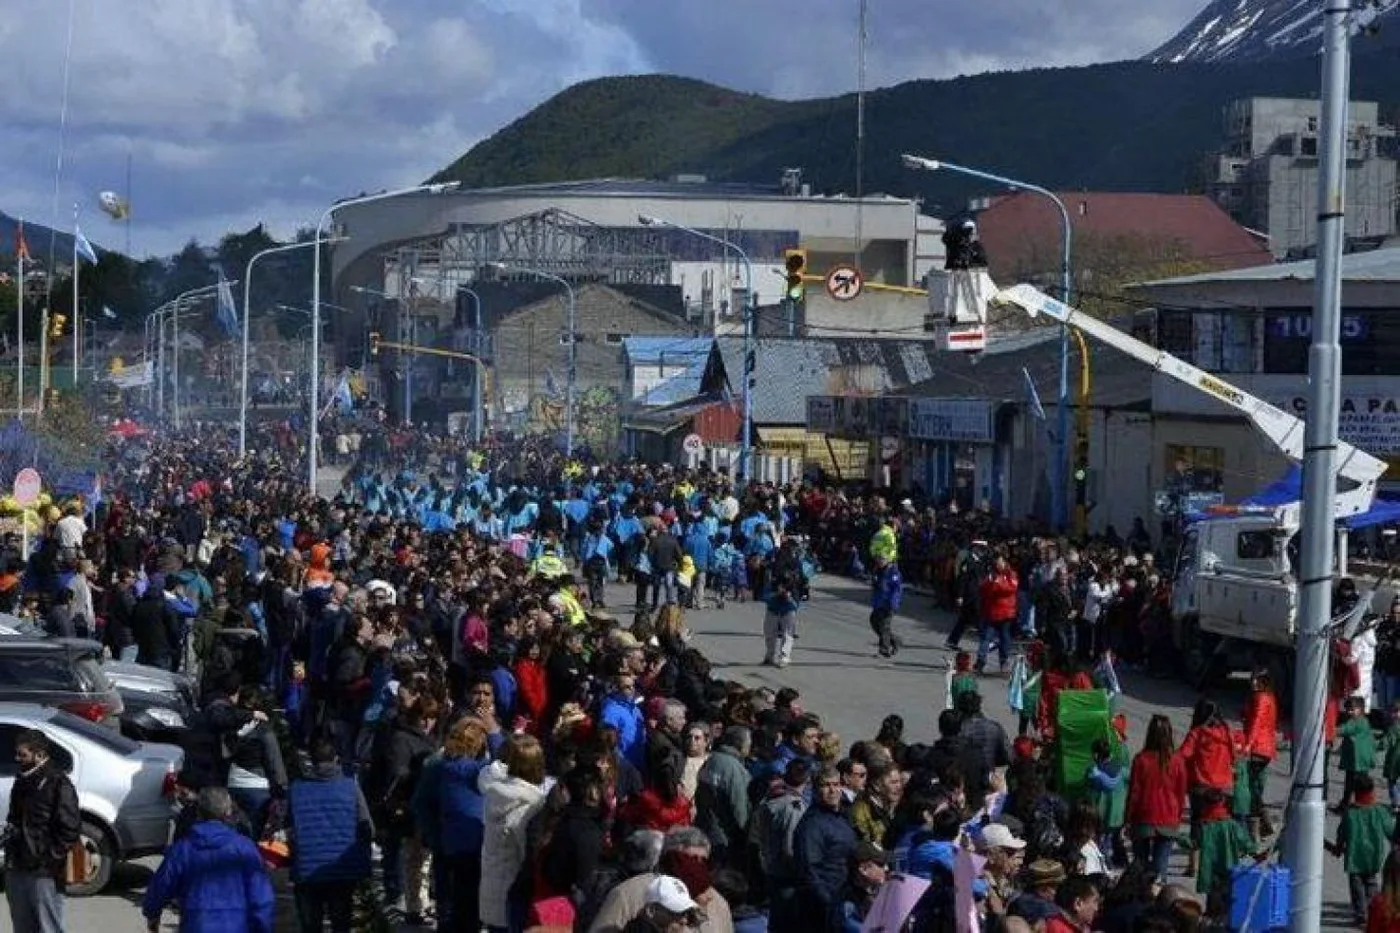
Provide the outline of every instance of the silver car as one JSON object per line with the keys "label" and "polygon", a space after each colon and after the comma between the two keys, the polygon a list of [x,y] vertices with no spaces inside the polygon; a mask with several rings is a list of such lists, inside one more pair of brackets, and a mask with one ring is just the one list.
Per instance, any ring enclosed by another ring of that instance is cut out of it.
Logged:
{"label": "silver car", "polygon": [[175,811],[176,778],[183,762],[183,751],[175,746],[135,742],[114,731],[58,709],[22,703],[0,703],[0,814],[7,814],[11,791],[17,772],[15,741],[24,730],[37,729],[45,734],[54,747],[53,761],[67,772],[75,786],[82,819],[81,840],[87,852],[86,875],[67,887],[69,895],[86,896],[102,891],[110,879],[114,863],[162,852],[168,843]]}

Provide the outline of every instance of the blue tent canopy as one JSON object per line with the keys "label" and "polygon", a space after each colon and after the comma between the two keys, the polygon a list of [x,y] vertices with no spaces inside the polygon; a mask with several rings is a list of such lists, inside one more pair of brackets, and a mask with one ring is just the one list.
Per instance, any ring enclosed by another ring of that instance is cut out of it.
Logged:
{"label": "blue tent canopy", "polygon": [[[1302,468],[1295,465],[1281,478],[1254,495],[1242,500],[1241,505],[1272,507],[1284,505],[1302,500]],[[1385,524],[1400,523],[1400,501],[1378,497],[1368,511],[1346,519],[1343,523],[1350,529],[1359,529]]]}

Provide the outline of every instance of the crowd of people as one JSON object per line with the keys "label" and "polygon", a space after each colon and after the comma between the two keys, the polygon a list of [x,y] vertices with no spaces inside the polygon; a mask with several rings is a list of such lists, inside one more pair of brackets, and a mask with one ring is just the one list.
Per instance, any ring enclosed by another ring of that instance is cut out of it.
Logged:
{"label": "crowd of people", "polygon": [[[1258,675],[1239,730],[1205,700],[1178,747],[1168,718],[1157,715],[1138,738],[1121,717],[1072,757],[1055,696],[1075,689],[1106,699],[1119,691],[1111,661],[1152,662],[1152,610],[1162,581],[1144,533],[1070,552],[1048,539],[1000,536],[986,517],[919,510],[912,503],[807,484],[733,486],[725,476],[649,464],[590,464],[529,441],[477,450],[460,441],[417,442],[367,429],[336,497],[307,492],[291,437],[265,428],[243,462],[218,427],[112,443],[99,509],[69,508],[24,561],[12,550],[2,606],[67,634],[90,632],[115,656],[198,674],[202,699],[180,779],[187,806],[141,907],[152,928],[174,903],[187,931],[270,931],[275,904],[266,866],[288,867],[300,929],[346,931],[392,918],[467,933],[569,928],[594,933],[852,932],[870,924],[934,933],[965,929],[972,914],[993,931],[1185,933],[1228,913],[1232,869],[1274,835],[1262,806],[1262,775],[1276,753],[1277,707],[1267,675]],[[906,575],[927,583],[958,616],[951,647],[972,627],[981,634],[977,654],[960,653],[934,743],[906,743],[902,718],[891,714],[870,737],[837,736],[793,689],[757,688],[719,677],[693,639],[686,620],[736,598],[763,604],[764,664],[793,664],[797,622],[815,561],[871,581],[870,623],[879,654],[894,658],[901,644],[893,629]],[[1400,875],[1389,849],[1358,726],[1340,729],[1348,795],[1342,853],[1359,910],[1400,926]],[[10,835],[11,868],[52,877],[66,839],[47,829]],[[1014,739],[983,706],[1009,684],[1021,721]],[[1186,847],[1200,899],[1166,880],[1175,846]],[[10,898],[17,933],[56,928]],[[895,886],[917,885],[903,916],[886,915]],[[10,825],[41,820],[16,794]],[[1010,681],[987,679],[992,648]]]}

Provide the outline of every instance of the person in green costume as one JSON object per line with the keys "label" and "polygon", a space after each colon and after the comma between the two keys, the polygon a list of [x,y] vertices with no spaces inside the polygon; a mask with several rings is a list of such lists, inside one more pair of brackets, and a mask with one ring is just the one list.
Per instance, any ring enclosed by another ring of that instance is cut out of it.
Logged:
{"label": "person in green costume", "polygon": [[1354,802],[1345,812],[1339,825],[1335,844],[1329,847],[1332,854],[1343,859],[1349,882],[1351,904],[1355,923],[1365,926],[1367,906],[1378,891],[1377,877],[1391,848],[1390,841],[1395,828],[1395,817],[1387,805],[1376,801],[1374,783],[1370,774],[1356,774],[1352,784]]}
{"label": "person in green costume", "polygon": [[1336,734],[1341,741],[1339,764],[1344,774],[1344,784],[1342,798],[1338,807],[1339,812],[1348,807],[1354,795],[1357,779],[1363,775],[1368,775],[1375,765],[1376,753],[1375,738],[1365,712],[1365,700],[1360,697],[1349,697],[1344,705],[1345,717]]}

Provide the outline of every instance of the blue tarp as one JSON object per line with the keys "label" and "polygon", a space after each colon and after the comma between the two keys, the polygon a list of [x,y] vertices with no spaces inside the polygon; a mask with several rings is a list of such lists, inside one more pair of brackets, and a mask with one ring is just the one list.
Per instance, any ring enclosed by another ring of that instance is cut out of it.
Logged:
{"label": "blue tarp", "polygon": [[[1241,505],[1273,507],[1299,501],[1302,496],[1302,468],[1294,465],[1284,476],[1254,495],[1242,500]],[[1345,520],[1345,525],[1351,530],[1386,524],[1400,523],[1400,501],[1377,497],[1369,511]]]}

